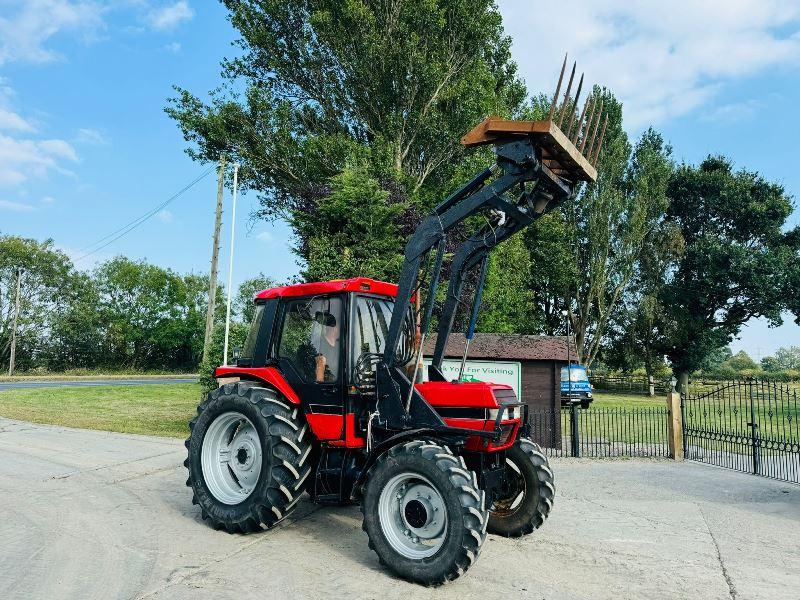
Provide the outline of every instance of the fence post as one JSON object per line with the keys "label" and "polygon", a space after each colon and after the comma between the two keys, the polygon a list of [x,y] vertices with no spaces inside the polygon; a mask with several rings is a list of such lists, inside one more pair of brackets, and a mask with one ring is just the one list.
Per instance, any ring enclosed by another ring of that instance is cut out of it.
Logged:
{"label": "fence post", "polygon": [[570,407],[571,429],[571,447],[573,457],[580,457],[579,427],[578,414],[579,405],[576,403],[572,403]]}
{"label": "fence post", "polygon": [[655,388],[654,379],[653,375],[649,375],[648,378],[648,393],[650,397],[656,396],[655,395]]}
{"label": "fence post", "polygon": [[670,457],[678,461],[684,460],[683,425],[682,421],[681,398],[681,394],[676,391],[674,385],[667,396],[668,412],[668,437],[669,453]]}

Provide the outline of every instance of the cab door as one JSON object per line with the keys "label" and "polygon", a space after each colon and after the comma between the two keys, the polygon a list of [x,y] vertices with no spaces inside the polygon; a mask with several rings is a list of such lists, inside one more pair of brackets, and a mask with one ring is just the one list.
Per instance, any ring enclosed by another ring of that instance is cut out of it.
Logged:
{"label": "cab door", "polygon": [[309,425],[319,440],[340,440],[344,439],[345,360],[344,343],[346,338],[345,307],[345,295],[332,295],[283,299],[279,335],[273,350],[273,355],[286,379],[299,397]]}

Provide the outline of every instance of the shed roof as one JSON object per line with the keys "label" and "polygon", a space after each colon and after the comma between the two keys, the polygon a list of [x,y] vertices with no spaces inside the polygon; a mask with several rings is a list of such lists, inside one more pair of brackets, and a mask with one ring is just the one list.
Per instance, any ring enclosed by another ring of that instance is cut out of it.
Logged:
{"label": "shed roof", "polygon": [[[475,359],[510,360],[551,360],[567,362],[568,358],[567,336],[544,336],[513,334],[483,333],[476,333],[470,345],[468,358]],[[444,356],[451,358],[462,358],[466,336],[462,333],[453,333],[449,337]],[[436,342],[436,335],[433,334],[426,339],[424,351],[426,356],[432,356]],[[574,338],[570,337],[569,359],[575,361],[577,357],[574,342]]]}

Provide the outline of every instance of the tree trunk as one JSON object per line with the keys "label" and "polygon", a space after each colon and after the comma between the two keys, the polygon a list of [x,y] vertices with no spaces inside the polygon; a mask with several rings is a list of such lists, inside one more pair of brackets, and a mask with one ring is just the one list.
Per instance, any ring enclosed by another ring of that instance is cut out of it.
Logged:
{"label": "tree trunk", "polygon": [[677,374],[677,378],[678,382],[677,387],[677,391],[681,393],[688,393],[689,389],[689,371],[679,371]]}

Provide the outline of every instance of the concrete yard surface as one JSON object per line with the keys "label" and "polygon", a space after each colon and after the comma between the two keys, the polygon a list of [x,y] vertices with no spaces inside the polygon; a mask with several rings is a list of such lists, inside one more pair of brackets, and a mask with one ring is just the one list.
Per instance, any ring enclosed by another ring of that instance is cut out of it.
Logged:
{"label": "concrete yard surface", "polygon": [[537,599],[668,598],[736,599],[800,597],[800,487],[698,464],[666,461],[554,459],[558,495],[551,518],[539,532],[516,541],[490,536],[476,565],[458,580],[439,588],[425,588],[398,580],[379,565],[376,555],[368,549],[358,507],[320,507],[302,501],[293,517],[268,532],[243,536],[214,531],[202,522],[185,482],[185,448],[178,440],[35,425],[0,418],[0,599],[102,598],[281,598],[322,600],[327,598],[436,599],[533,598]]}

